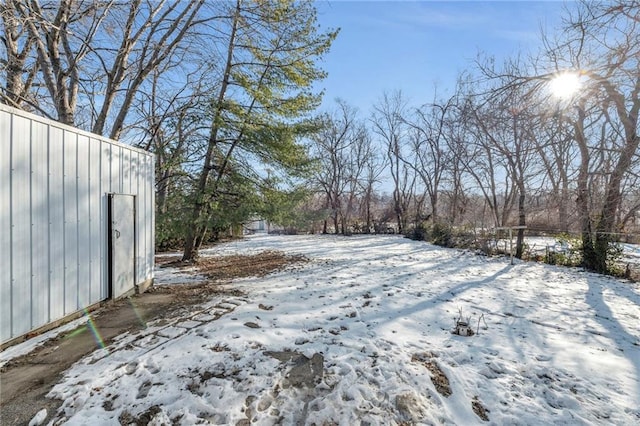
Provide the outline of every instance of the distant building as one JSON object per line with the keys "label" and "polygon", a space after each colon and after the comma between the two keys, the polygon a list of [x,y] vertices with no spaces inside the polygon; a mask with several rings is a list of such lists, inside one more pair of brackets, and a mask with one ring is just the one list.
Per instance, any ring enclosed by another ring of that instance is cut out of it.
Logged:
{"label": "distant building", "polygon": [[280,233],[284,232],[284,228],[281,226],[272,224],[268,221],[263,219],[256,218],[245,224],[244,227],[245,233],[251,234],[258,233]]}

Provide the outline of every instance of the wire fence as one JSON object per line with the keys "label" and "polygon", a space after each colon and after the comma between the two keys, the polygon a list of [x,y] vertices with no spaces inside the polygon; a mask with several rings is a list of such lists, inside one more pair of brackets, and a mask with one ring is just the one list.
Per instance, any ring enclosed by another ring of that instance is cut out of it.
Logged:
{"label": "wire fence", "polygon": [[[523,259],[541,261],[552,264],[557,264],[569,266],[576,266],[581,263],[582,255],[582,233],[574,231],[560,231],[556,229],[546,230],[536,228],[532,229],[523,229],[524,235]],[[619,275],[634,281],[640,281],[640,233],[602,232],[592,232],[591,236],[607,235],[610,244],[609,256],[612,269]],[[512,256],[516,248],[514,240],[517,236],[517,231],[512,230],[510,237],[508,234],[508,228],[494,230],[493,237],[497,252]]]}
{"label": "wire fence", "polygon": [[[508,256],[512,259],[517,256],[524,260],[543,262],[550,264],[568,266],[582,266],[582,233],[561,231],[554,229],[528,229],[519,226],[494,228],[460,228],[435,225],[430,227],[418,228],[409,231],[406,236],[413,239],[427,241],[442,246],[476,250],[479,254]],[[609,236],[609,249],[607,255],[607,263],[610,273],[635,281],[640,281],[640,234],[632,233],[601,233]],[[518,233],[521,229],[524,235],[524,241],[519,253],[516,244]]]}

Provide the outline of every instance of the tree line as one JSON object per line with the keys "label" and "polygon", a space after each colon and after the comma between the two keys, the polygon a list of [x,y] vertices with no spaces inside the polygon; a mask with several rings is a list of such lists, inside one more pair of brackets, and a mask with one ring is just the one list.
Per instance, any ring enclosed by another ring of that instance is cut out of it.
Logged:
{"label": "tree line", "polygon": [[372,107],[368,117],[362,118],[342,100],[338,102],[333,115],[327,115],[324,132],[314,136],[312,145],[323,165],[314,181],[323,198],[335,233],[353,229],[354,204],[361,207],[355,228],[370,230],[371,185],[384,169],[391,182],[387,208],[380,210],[380,220],[394,222],[394,229],[407,234],[425,226],[484,229],[518,226],[516,257],[523,257],[525,228],[579,234],[583,266],[602,273],[610,270],[612,244],[623,232],[638,233],[640,221],[640,167],[638,123],[640,108],[640,3],[636,1],[597,3],[584,1],[566,10],[562,27],[551,34],[542,34],[542,49],[526,57],[509,58],[499,65],[490,57],[479,57],[460,77],[452,94],[412,107],[401,92],[384,93]]}
{"label": "tree line", "polygon": [[298,178],[308,173],[312,163],[302,140],[318,128],[311,114],[321,101],[321,93],[313,84],[327,76],[318,64],[339,32],[319,27],[313,0],[250,1],[114,0],[76,1],[7,0],[0,5],[3,44],[2,71],[4,79],[0,96],[1,102],[68,124],[135,145],[156,154],[156,182],[157,242],[160,248],[180,242],[183,247],[185,260],[195,259],[201,244],[225,229],[255,215],[277,218],[305,193]]}
{"label": "tree line", "polygon": [[[408,232],[426,226],[490,228],[517,225],[580,233],[584,266],[606,273],[608,254],[617,232],[637,232],[640,205],[638,116],[640,107],[640,3],[636,0],[618,0],[607,3],[582,1],[567,7],[561,28],[541,36],[541,50],[498,63],[489,56],[480,57],[459,76],[455,91],[411,106],[401,92],[384,93],[365,116],[341,99],[330,112],[316,114],[323,92],[313,89],[326,75],[319,64],[339,32],[319,27],[314,1],[251,1],[109,0],[77,1],[6,0],[0,7],[3,46],[1,102],[146,149],[156,154],[156,192],[157,244],[160,249],[181,245],[185,261],[196,258],[200,245],[257,217],[293,229],[321,232]],[[578,85],[578,92],[553,93],[572,84]],[[524,233],[518,232],[517,256],[522,254]]]}

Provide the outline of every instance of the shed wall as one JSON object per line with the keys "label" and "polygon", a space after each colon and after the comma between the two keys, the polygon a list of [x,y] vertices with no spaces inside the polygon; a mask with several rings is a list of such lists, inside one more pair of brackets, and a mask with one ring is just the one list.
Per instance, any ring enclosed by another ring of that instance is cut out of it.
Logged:
{"label": "shed wall", "polygon": [[0,103],[0,344],[106,299],[109,295],[107,193],[123,193],[136,195],[136,285],[153,279],[154,236],[154,157],[150,153],[14,109]]}

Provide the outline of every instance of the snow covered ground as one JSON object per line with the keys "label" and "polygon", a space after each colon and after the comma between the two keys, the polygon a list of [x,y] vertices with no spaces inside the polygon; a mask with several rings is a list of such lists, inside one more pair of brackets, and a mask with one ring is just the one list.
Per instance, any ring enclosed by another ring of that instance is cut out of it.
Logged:
{"label": "snow covered ground", "polygon": [[[457,250],[448,250],[394,236],[348,237],[320,236],[254,236],[242,241],[225,244],[203,253],[212,255],[257,253],[266,249],[306,255],[311,262],[266,277],[241,279],[231,285],[247,294],[241,297],[218,297],[194,309],[189,315],[157,321],[138,334],[125,334],[109,348],[99,350],[74,365],[49,395],[65,400],[59,416],[69,425],[110,424],[144,419],[152,424],[280,424],[333,425],[454,424],[458,425],[487,424],[537,425],[542,424],[640,424],[640,285],[570,269],[534,263],[510,263],[503,258],[488,258]],[[478,334],[468,337],[451,334],[460,311]],[[165,269],[157,283],[178,281]]]}

